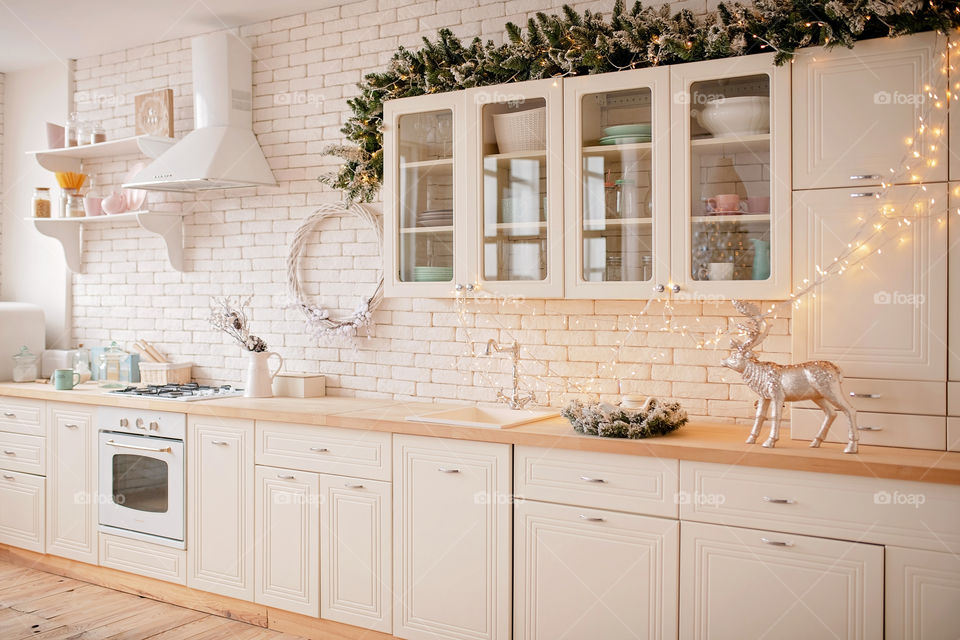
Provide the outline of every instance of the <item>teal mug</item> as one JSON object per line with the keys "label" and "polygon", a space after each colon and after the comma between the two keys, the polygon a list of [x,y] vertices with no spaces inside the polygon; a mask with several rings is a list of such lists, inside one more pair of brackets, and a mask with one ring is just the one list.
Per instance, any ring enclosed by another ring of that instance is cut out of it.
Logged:
{"label": "teal mug", "polygon": [[51,379],[55,389],[60,390],[69,390],[74,388],[80,382],[80,374],[75,372],[71,369],[56,369]]}

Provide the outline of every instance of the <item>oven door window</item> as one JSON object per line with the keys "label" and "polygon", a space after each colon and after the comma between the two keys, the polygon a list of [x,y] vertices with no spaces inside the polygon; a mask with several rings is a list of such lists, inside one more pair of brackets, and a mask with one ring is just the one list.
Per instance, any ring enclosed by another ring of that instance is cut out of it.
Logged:
{"label": "oven door window", "polygon": [[165,513],[168,509],[169,498],[168,475],[168,464],[164,461],[140,455],[116,454],[112,458],[112,499],[115,504],[138,511],[154,513]]}

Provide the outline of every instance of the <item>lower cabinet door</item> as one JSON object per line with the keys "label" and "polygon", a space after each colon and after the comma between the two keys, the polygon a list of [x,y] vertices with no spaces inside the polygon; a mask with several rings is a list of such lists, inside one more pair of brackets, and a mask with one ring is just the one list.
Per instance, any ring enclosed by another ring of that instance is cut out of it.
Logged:
{"label": "lower cabinet door", "polygon": [[46,553],[93,564],[98,562],[98,510],[99,498],[97,491],[97,431],[94,421],[94,407],[78,405],[65,405],[47,402],[47,486]]}
{"label": "lower cabinet door", "polygon": [[392,631],[391,580],[391,483],[330,475],[320,475],[320,569],[321,617],[386,633]]}
{"label": "lower cabinet door", "polygon": [[511,563],[510,446],[504,444],[460,441],[440,438],[398,435],[394,439],[394,557],[396,561],[394,576],[394,635],[405,639],[509,640],[511,632]]}
{"label": "lower cabinet door", "polygon": [[41,553],[45,552],[45,477],[0,469],[0,543],[6,544]]}
{"label": "lower cabinet door", "polygon": [[954,640],[960,632],[960,558],[950,554],[893,547],[887,547],[885,557],[885,592],[886,640]]}
{"label": "lower cabinet door", "polygon": [[514,638],[528,640],[583,639],[664,639],[677,637],[679,522],[674,520],[520,500],[514,507]]}
{"label": "lower cabinet door", "polygon": [[255,602],[315,617],[319,616],[319,478],[315,473],[260,466],[256,468],[255,542]]}
{"label": "lower cabinet door", "polygon": [[188,574],[187,583],[190,587],[246,600],[254,600],[254,425],[253,421],[188,416],[188,510],[189,538],[187,548]]}
{"label": "lower cabinet door", "polygon": [[681,526],[680,615],[680,637],[685,639],[740,640],[747,638],[775,638],[779,640],[808,640],[812,638],[881,639],[883,635],[883,546],[684,521]]}

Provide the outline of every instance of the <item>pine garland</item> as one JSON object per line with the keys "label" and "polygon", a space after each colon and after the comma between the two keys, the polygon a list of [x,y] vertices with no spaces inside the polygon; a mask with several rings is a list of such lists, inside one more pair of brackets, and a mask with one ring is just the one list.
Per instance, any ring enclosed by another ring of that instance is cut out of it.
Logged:
{"label": "pine garland", "polygon": [[385,71],[369,73],[359,85],[360,94],[347,102],[353,114],[341,130],[350,144],[332,146],[325,151],[346,161],[336,173],[321,177],[321,181],[343,192],[347,202],[374,200],[379,192],[383,175],[383,102],[393,99],[551,77],[575,76],[761,53],[774,52],[777,65],[787,62],[798,48],[820,45],[852,47],[857,40],[936,30],[944,32],[960,26],[960,8],[955,0],[756,0],[750,5],[721,3],[716,12],[700,17],[685,9],[671,15],[669,4],[655,10],[637,2],[627,11],[623,0],[616,0],[610,19],[588,10],[581,14],[565,5],[560,15],[535,14],[524,29],[510,22],[506,26],[506,42],[500,46],[476,38],[467,46],[448,29],[440,29],[435,40],[423,38],[423,47],[415,51],[399,48]]}
{"label": "pine garland", "polygon": [[576,432],[603,437],[638,439],[665,435],[678,429],[688,422],[688,415],[678,402],[666,402],[650,397],[642,408],[636,409],[623,408],[605,403],[586,405],[574,399],[561,411],[561,415],[569,420]]}

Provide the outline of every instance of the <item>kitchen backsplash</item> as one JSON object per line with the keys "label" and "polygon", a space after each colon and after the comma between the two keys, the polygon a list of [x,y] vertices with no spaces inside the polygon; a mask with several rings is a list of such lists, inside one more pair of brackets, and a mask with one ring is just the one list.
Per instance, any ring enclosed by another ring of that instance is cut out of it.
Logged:
{"label": "kitchen backsplash", "polygon": [[[739,375],[717,366],[726,349],[697,349],[694,339],[682,333],[709,334],[727,327],[735,313],[729,304],[681,303],[674,308],[674,333],[664,331],[663,308],[655,302],[642,317],[643,301],[530,300],[458,304],[452,300],[386,299],[377,312],[374,336],[349,343],[316,346],[295,311],[286,309],[286,260],[293,233],[318,204],[340,200],[338,194],[316,180],[338,163],[322,151],[343,139],[339,129],[349,114],[347,104],[363,74],[383,66],[399,46],[415,47],[442,26],[450,26],[459,37],[501,40],[506,21],[525,24],[528,12],[560,10],[560,1],[514,0],[506,2],[369,0],[241,27],[254,55],[254,127],[279,186],[207,192],[196,195],[149,194],[150,209],[189,212],[185,218],[186,272],[172,271],[160,241],[130,224],[86,227],[82,270],[73,279],[73,330],[76,342],[151,340],[177,360],[193,360],[195,376],[204,382],[239,383],[246,363],[240,349],[206,324],[211,296],[252,296],[252,328],[285,358],[287,370],[325,373],[329,394],[492,402],[498,388],[510,385],[509,357],[471,357],[471,345],[491,338],[522,343],[522,371],[540,399],[558,406],[571,396],[614,398],[619,392],[651,394],[680,399],[694,417],[750,420],[754,397],[740,382]],[[134,135],[134,95],[170,86],[174,93],[176,136],[181,137],[193,127],[189,38],[79,59],[76,63],[76,105],[83,119],[102,121],[111,138]],[[372,233],[346,218],[321,230],[303,266],[305,280],[330,303],[352,310],[359,292],[369,291],[379,260]],[[92,169],[98,191],[114,189],[139,157],[107,161]],[[789,355],[789,318],[778,318],[763,346],[766,357],[785,362]],[[573,4],[579,10],[610,11],[611,1]],[[670,4],[702,13],[708,9],[706,0]]]}

